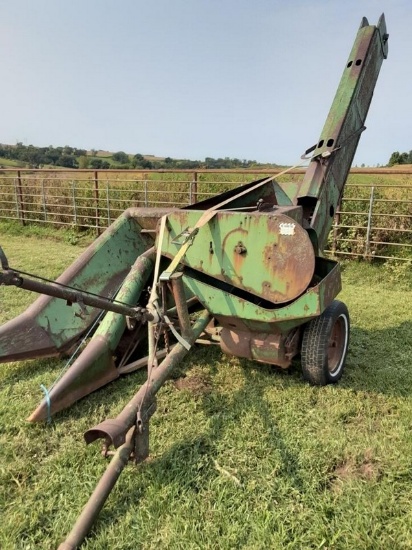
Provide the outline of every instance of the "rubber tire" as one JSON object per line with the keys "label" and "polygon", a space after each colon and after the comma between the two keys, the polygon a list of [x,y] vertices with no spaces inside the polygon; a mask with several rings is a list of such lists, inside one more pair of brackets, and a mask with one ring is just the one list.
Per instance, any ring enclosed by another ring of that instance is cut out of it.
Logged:
{"label": "rubber tire", "polygon": [[[349,312],[345,304],[341,301],[335,300],[330,305],[320,316],[310,321],[304,328],[301,349],[301,360],[303,376],[311,385],[323,386],[332,383],[336,383],[342,376],[349,344],[350,324]],[[337,349],[329,345],[336,324],[335,331],[340,332],[342,340],[338,346],[342,349]],[[330,362],[330,355],[331,351],[339,356],[334,361],[338,363],[334,369]]]}

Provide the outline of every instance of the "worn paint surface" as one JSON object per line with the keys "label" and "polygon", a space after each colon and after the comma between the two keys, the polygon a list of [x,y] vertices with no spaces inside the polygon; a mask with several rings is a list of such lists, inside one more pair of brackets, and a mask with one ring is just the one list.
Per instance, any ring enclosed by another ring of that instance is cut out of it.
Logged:
{"label": "worn paint surface", "polygon": [[295,201],[307,206],[306,219],[317,235],[319,250],[323,251],[333,221],[333,217],[342,194],[349,170],[351,166],[366,119],[375,86],[383,60],[388,56],[388,37],[384,15],[382,15],[377,26],[368,24],[367,18],[363,19],[345,67],[333,102],[323,129],[313,152],[313,156],[301,185],[296,191]]}
{"label": "worn paint surface", "polygon": [[331,302],[341,290],[340,264],[331,260],[317,258],[318,271],[323,271],[323,275],[317,283],[310,287],[297,299],[286,305],[269,308],[265,307],[212,285],[188,276],[184,277],[185,284],[207,309],[218,319],[222,326],[235,327],[239,329],[260,332],[287,331],[319,315]]}
{"label": "worn paint surface", "polygon": [[[221,332],[221,347],[224,352],[228,354],[270,364],[274,364],[283,368],[289,367],[293,357],[299,350],[299,334],[298,329],[289,333],[274,332],[272,333],[262,333],[256,332],[231,330],[224,328]],[[296,338],[292,337],[296,332]]]}
{"label": "worn paint surface", "polygon": [[[126,320],[124,315],[108,311],[88,344],[70,368],[59,380],[49,392],[50,406],[50,412],[54,413],[67,407],[77,400],[118,377],[119,374],[114,362],[114,352],[121,339],[126,328]],[[154,252],[139,256],[123,283],[115,298],[120,301],[133,304],[137,302],[146,283],[152,273],[154,265]],[[47,419],[48,407],[45,398],[29,418],[29,422]]]}
{"label": "worn paint surface", "polygon": [[[220,212],[208,223],[200,228],[193,245],[188,250],[182,262],[189,267],[208,276],[275,303],[283,303],[293,300],[305,291],[313,276],[315,261],[314,251],[307,233],[294,219],[274,211],[270,213],[262,212],[247,214],[240,212]],[[179,249],[186,229],[195,225],[202,212],[175,211],[167,216],[167,232],[161,244],[163,253],[172,259]]]}
{"label": "worn paint surface", "polygon": [[[21,315],[0,327],[0,362],[39,357],[55,356],[70,348],[76,340],[95,320],[99,312],[96,308],[86,307],[86,315],[82,315],[79,304],[68,306],[64,300],[42,295]],[[60,283],[89,291],[106,297],[113,296],[120,286],[138,256],[153,245],[153,236],[141,233],[144,216],[149,219],[150,212],[142,212],[143,209],[128,209],[56,280]],[[153,217],[159,219],[156,211]],[[163,210],[158,214],[164,214]]]}

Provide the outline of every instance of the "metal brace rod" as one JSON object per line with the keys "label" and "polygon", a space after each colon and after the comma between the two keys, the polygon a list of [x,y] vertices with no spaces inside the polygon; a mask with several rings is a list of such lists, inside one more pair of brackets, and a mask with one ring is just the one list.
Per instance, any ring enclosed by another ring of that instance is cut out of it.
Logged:
{"label": "metal brace rod", "polygon": [[47,283],[38,281],[24,277],[16,271],[8,268],[7,261],[3,251],[0,248],[0,259],[3,270],[0,274],[0,285],[13,286],[41,294],[45,294],[56,298],[60,298],[66,301],[70,305],[74,303],[79,303],[81,307],[86,306],[95,307],[106,311],[110,311],[128,316],[134,319],[145,321],[153,321],[157,323],[158,319],[155,313],[149,312],[146,308],[134,307],[112,301],[104,297],[100,297],[78,290],[72,289],[53,283]]}

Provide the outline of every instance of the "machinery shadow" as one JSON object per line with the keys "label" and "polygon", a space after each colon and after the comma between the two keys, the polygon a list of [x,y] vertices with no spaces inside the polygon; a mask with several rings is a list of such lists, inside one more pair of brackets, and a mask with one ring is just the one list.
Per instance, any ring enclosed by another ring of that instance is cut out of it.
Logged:
{"label": "machinery shadow", "polygon": [[404,322],[398,326],[382,330],[367,330],[352,326],[351,331],[351,340],[345,370],[339,386],[357,391],[380,393],[385,395],[403,397],[412,395],[412,320]]}

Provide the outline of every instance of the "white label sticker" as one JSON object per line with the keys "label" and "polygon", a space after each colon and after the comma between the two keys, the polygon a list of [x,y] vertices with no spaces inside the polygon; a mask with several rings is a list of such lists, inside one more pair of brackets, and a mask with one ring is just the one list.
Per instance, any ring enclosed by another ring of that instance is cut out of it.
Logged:
{"label": "white label sticker", "polygon": [[286,235],[291,236],[295,234],[295,223],[280,223],[279,226],[281,235]]}

